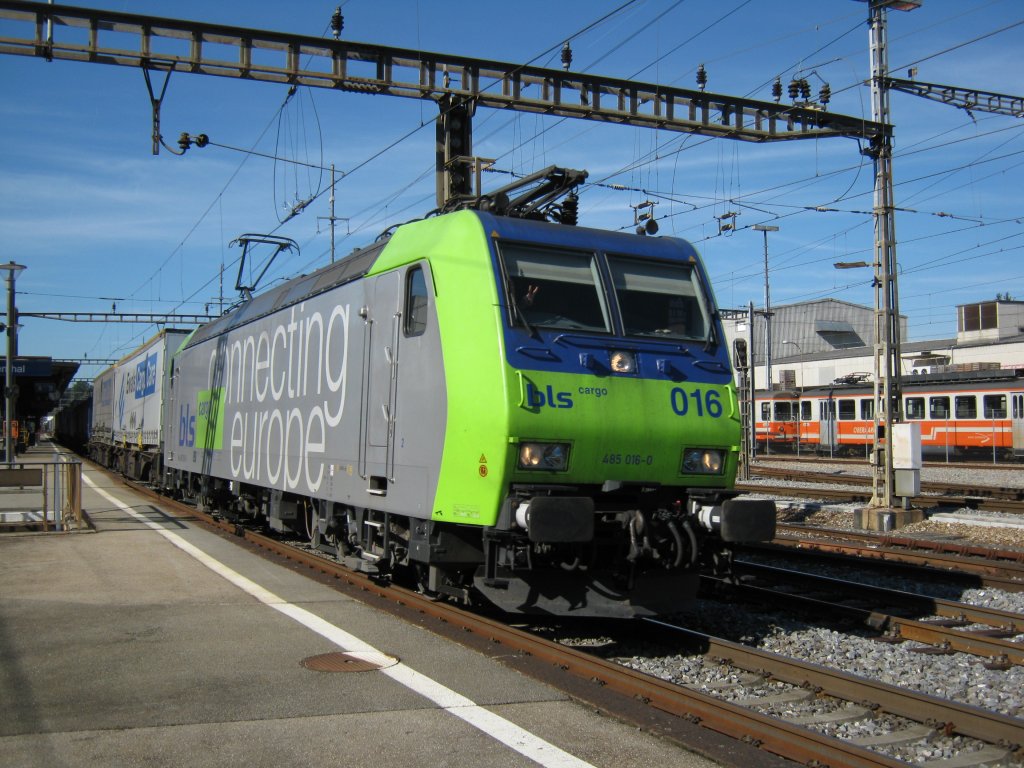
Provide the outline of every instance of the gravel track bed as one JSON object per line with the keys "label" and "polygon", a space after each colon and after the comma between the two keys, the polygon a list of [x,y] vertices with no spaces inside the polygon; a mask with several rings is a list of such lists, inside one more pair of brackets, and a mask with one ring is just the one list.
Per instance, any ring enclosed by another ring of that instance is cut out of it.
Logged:
{"label": "gravel track bed", "polygon": [[[906,642],[895,646],[873,640],[875,633],[857,628],[843,631],[820,626],[793,616],[745,605],[699,600],[693,611],[670,617],[670,622],[783,655],[940,698],[946,698],[1018,718],[1024,716],[1024,668],[996,671],[984,668],[985,659],[961,653],[937,656],[914,653],[912,649],[921,644]],[[612,658],[630,668],[733,701],[795,690],[787,684],[759,679],[700,655],[672,654],[656,648],[619,647]],[[915,765],[981,749],[983,745],[971,739],[933,734],[899,746],[878,747],[879,751]],[[813,729],[843,738],[872,736],[913,727],[914,723],[895,716],[865,714],[848,722],[807,724]],[[757,708],[777,717],[804,717],[845,709],[853,705],[827,697],[810,696],[800,701],[784,701]],[[1015,759],[1000,765],[1024,766],[1024,759]]]}
{"label": "gravel track bed", "polygon": [[[981,512],[965,508],[938,505],[925,510],[926,520],[891,531],[893,535],[918,536],[922,538],[975,544],[993,548],[1024,551],[1024,515],[1011,513]],[[837,504],[824,499],[818,500],[803,498],[776,498],[779,509],[779,521],[843,530],[856,530],[853,525],[854,511],[865,506],[861,504]],[[986,469],[983,464],[976,469],[927,467],[922,470],[921,482],[946,482],[990,485],[994,487],[1024,488],[1024,465],[1017,471]],[[831,464],[815,466],[812,471],[839,474],[834,481],[823,484],[830,488],[839,488],[864,492],[862,487],[843,485],[840,475],[869,476],[869,469],[866,465]],[[782,482],[767,478],[753,478],[747,484],[804,487],[803,483]],[[759,460],[755,466],[792,468],[792,461],[774,460]],[[936,515],[951,515],[959,520],[935,519]]]}
{"label": "gravel track bed", "polygon": [[[789,657],[837,669],[932,696],[951,699],[1017,718],[1024,717],[1024,667],[1001,671],[985,669],[985,659],[966,654],[928,655],[913,652],[918,643],[884,644],[873,639],[875,633],[865,629],[837,630],[781,613],[745,605],[699,600],[691,612],[668,618],[672,622]],[[734,669],[698,655],[664,654],[664,649],[618,648],[615,658],[621,663],[654,676],[733,700],[790,690],[788,684],[752,679]],[[949,584],[876,574],[870,566],[859,568],[814,564],[814,572],[1024,614],[1024,594],[988,589],[966,589]],[[895,534],[970,543],[999,548],[1024,550],[1024,516],[1009,514],[1000,516],[1021,528],[1000,528],[927,520],[896,530]],[[917,766],[980,750],[984,746],[971,739],[934,734],[903,745],[877,748],[888,755]],[[855,506],[795,499],[780,505],[780,521],[852,530]],[[1024,488],[1024,473],[979,469],[925,468],[921,481],[944,481]],[[844,723],[806,726],[839,737],[867,737],[911,727],[913,723],[894,716],[860,717]],[[782,717],[798,717],[848,708],[848,703],[814,696],[802,701],[776,703],[763,708],[764,712]],[[816,471],[868,475],[868,468],[846,465],[815,466]],[[786,567],[786,559],[743,555],[744,558]],[[998,764],[1018,768],[1024,766],[1024,758],[1010,758]],[[994,515],[958,509],[957,514],[990,518]],[[929,518],[951,508],[938,507],[925,511]],[[762,466],[787,466],[784,461],[759,461]]]}

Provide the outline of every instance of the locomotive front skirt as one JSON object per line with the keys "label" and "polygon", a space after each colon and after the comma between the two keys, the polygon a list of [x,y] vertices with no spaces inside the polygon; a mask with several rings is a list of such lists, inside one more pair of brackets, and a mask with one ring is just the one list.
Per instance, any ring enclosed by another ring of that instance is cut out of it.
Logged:
{"label": "locomotive front skirt", "polygon": [[254,297],[188,337],[173,358],[164,406],[163,485],[227,516],[263,518],[273,530],[298,532],[357,567],[383,575],[401,567],[416,575],[423,590],[453,599],[487,600],[508,611],[623,616],[658,613],[685,606],[694,596],[700,571],[728,569],[731,543],[770,540],[775,530],[773,503],[732,498],[740,441],[740,418],[730,364],[710,287],[696,251],[685,241],[602,231],[462,210],[401,226],[388,239]]}

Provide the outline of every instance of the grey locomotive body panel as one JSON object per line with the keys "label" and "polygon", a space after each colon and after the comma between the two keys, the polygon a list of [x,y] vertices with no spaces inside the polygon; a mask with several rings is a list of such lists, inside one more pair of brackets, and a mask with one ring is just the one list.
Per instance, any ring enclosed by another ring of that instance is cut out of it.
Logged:
{"label": "grey locomotive body panel", "polygon": [[429,518],[437,484],[446,412],[443,361],[432,294],[426,331],[410,339],[403,333],[404,267],[378,276],[358,279],[288,304],[288,285],[280,290],[280,309],[189,345],[178,355],[172,377],[166,431],[167,465],[172,468],[339,503]]}

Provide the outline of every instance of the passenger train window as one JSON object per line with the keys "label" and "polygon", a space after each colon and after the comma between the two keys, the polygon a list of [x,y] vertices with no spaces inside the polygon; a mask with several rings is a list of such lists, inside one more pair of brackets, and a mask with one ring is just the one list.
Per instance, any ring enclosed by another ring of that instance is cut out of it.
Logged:
{"label": "passenger train window", "polygon": [[922,397],[908,397],[905,401],[905,418],[909,420],[916,420],[923,419],[925,415],[925,399]]}
{"label": "passenger train window", "polygon": [[839,420],[856,420],[856,401],[852,399],[840,399],[838,402],[838,416]]}
{"label": "passenger train window", "polygon": [[1006,395],[1001,394],[996,395],[985,395],[983,399],[984,418],[1005,419],[1007,415]]}
{"label": "passenger train window", "polygon": [[835,415],[835,402],[831,400],[824,400],[819,403],[819,418],[823,421],[830,421],[834,419]]}
{"label": "passenger train window", "polygon": [[425,331],[427,324],[427,312],[428,302],[426,281],[422,267],[415,267],[407,272],[406,283],[404,333],[407,337],[422,335]]}
{"label": "passenger train window", "polygon": [[873,420],[874,416],[873,400],[869,398],[864,398],[860,400],[860,420]]}
{"label": "passenger train window", "polygon": [[591,253],[536,248],[515,244],[504,244],[501,249],[509,281],[510,303],[513,314],[512,320],[521,324],[523,320],[529,325],[586,331],[610,332],[610,325],[599,278],[595,256]]}
{"label": "passenger train window", "polygon": [[945,419],[949,418],[950,412],[950,398],[947,396],[930,397],[929,404],[929,418],[934,419]]}
{"label": "passenger train window", "polygon": [[800,417],[802,421],[810,421],[812,418],[812,405],[810,401],[805,400],[800,402]]}
{"label": "passenger train window", "polygon": [[761,405],[761,420],[766,421],[770,420],[770,403],[762,402]]}
{"label": "passenger train window", "polygon": [[776,402],[774,411],[775,421],[789,421],[793,420],[792,404],[788,402]]}
{"label": "passenger train window", "polygon": [[977,418],[977,401],[976,396],[972,395],[956,396],[954,401],[955,407],[955,417],[958,419],[973,419]]}
{"label": "passenger train window", "polygon": [[626,335],[676,339],[706,339],[709,317],[702,299],[698,274],[692,265],[673,262],[660,262],[642,261],[609,255],[607,259]]}

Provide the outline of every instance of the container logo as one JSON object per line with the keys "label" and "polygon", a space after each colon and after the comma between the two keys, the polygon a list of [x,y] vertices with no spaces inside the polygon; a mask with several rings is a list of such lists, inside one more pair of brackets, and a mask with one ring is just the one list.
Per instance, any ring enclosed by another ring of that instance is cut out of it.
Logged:
{"label": "container logo", "polygon": [[135,385],[134,389],[135,393],[135,399],[141,399],[147,396],[155,394],[157,386],[158,374],[158,355],[155,353],[148,356],[136,365]]}

